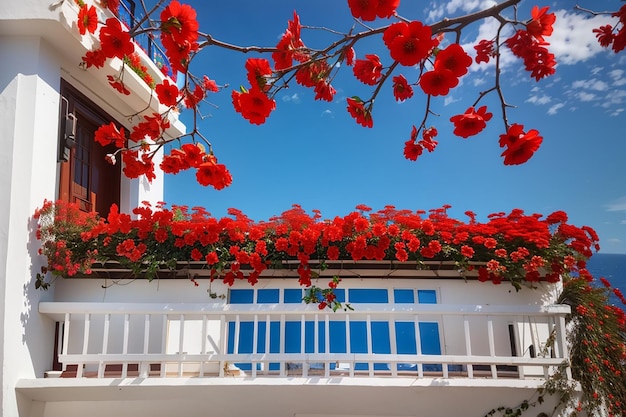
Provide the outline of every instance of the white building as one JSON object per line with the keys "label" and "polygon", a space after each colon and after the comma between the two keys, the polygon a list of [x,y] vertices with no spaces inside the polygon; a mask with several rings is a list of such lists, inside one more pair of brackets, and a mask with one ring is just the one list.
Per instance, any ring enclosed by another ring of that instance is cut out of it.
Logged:
{"label": "white building", "polygon": [[[89,37],[80,37],[75,24],[78,9],[73,1],[22,0],[0,3],[0,315],[1,413],[4,417],[133,416],[248,416],[266,417],[447,416],[459,414],[481,417],[497,406],[515,406],[527,399],[533,401],[547,371],[568,357],[564,339],[564,317],[569,308],[552,305],[556,290],[547,284],[539,290],[517,293],[508,286],[495,286],[464,279],[457,272],[438,265],[428,271],[390,270],[388,263],[335,263],[324,274],[342,276],[343,296],[356,310],[334,313],[303,305],[294,272],[270,271],[254,289],[243,284],[230,288],[214,282],[208,294],[208,280],[199,277],[200,288],[194,288],[188,280],[162,279],[157,282],[124,280],[121,286],[106,278],[57,280],[48,292],[35,290],[33,280],[45,260],[38,256],[32,214],[47,198],[79,201],[87,209],[99,209],[117,201],[125,212],[145,201],[162,200],[162,175],[151,183],[120,177],[118,168],[102,164],[102,151],[90,139],[99,124],[113,120],[128,127],[128,116],[144,110],[150,101],[150,89],[130,70],[123,81],[132,94],[123,97],[109,86],[106,77],[118,72],[121,62],[107,62],[104,68],[84,70],[78,65],[90,44]],[[66,150],[65,131],[70,114],[77,117],[76,148]],[[550,329],[557,329],[557,346],[545,358],[540,355]],[[157,67],[144,57],[155,79],[160,76]],[[550,400],[532,412],[551,411]],[[185,129],[176,122],[172,135]]]}

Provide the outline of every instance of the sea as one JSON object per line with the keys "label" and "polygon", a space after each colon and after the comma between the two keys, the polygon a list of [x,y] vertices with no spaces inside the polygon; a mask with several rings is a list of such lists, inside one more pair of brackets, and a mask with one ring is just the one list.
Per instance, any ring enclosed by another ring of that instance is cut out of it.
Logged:
{"label": "sea", "polygon": [[[612,286],[621,290],[624,295],[626,295],[626,254],[608,254],[596,253],[591,257],[587,263],[587,268],[592,275],[597,279],[604,277],[610,282]],[[625,307],[618,298],[611,294],[611,302],[623,308]]]}

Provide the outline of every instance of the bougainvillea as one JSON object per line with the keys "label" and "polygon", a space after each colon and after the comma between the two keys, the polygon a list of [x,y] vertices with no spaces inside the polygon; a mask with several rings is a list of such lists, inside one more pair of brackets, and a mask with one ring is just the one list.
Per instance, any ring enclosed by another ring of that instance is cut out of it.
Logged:
{"label": "bougainvillea", "polygon": [[[373,90],[368,99],[352,93],[347,94],[346,112],[362,127],[373,128],[375,99],[385,85],[389,85],[397,102],[416,98],[414,86],[419,86],[426,98],[424,117],[416,123],[417,135],[433,128],[431,119],[437,117],[431,110],[432,100],[449,94],[469,72],[470,65],[493,64],[493,86],[482,92],[465,113],[451,117],[455,135],[465,138],[479,134],[493,115],[480,101],[493,92],[499,101],[504,130],[500,140],[505,166],[526,163],[541,146],[542,138],[535,129],[517,132],[522,124],[510,123],[506,110],[512,106],[504,102],[500,73],[502,50],[507,49],[519,59],[532,78],[539,81],[554,74],[557,62],[548,47],[556,17],[547,7],[534,6],[526,18],[507,11],[516,7],[521,0],[507,0],[479,12],[427,24],[398,15],[399,0],[372,1],[346,0],[353,19],[364,21],[363,30],[331,30],[337,37],[325,48],[309,49],[302,38],[303,29],[316,29],[302,25],[296,11],[276,45],[266,47],[242,46],[220,41],[202,32],[193,7],[175,0],[151,11],[146,10],[140,27],[129,27],[110,15],[97,16],[98,7],[87,5],[84,0],[77,0],[77,26],[81,35],[93,37],[94,48],[83,55],[84,68],[102,67],[107,59],[120,58],[154,90],[154,97],[168,109],[161,115],[165,120],[170,112],[187,108],[196,114],[209,93],[216,93],[220,88],[217,83],[205,84],[206,77],[192,74],[190,65],[196,55],[209,46],[249,53],[266,54],[270,59],[259,57],[246,58],[245,65],[250,86],[231,90],[232,106],[248,122],[258,125],[265,123],[276,107],[275,95],[293,82],[313,90],[315,100],[334,101],[337,90],[333,84],[337,73],[345,67],[350,67],[354,77]],[[159,40],[170,63],[161,66],[185,75],[178,87],[167,79],[157,84],[138,60],[133,37],[144,32]],[[156,176],[148,162],[156,153],[150,148],[181,140],[161,133],[139,143],[114,141],[119,153],[130,153],[121,161],[144,161],[148,179]],[[619,53],[626,45],[626,5],[612,14],[617,22],[594,29],[600,44]],[[492,17],[499,23],[491,39],[480,39],[471,49],[460,45],[467,26]],[[432,152],[436,147],[414,141],[404,142],[405,159],[417,160],[425,148]],[[355,48],[371,37],[380,37],[388,54],[363,49],[356,58]],[[195,144],[204,144],[207,154],[213,156],[212,144],[194,126],[185,137]],[[124,66],[117,76],[109,75],[111,86],[123,95],[131,94],[124,84]],[[418,74],[411,80],[399,72],[402,67],[416,67]],[[111,1],[105,5],[116,14],[118,3]],[[152,14],[160,10],[159,19],[154,19]],[[136,173],[137,169],[129,168],[122,171]],[[205,185],[214,185],[213,181],[200,181]],[[136,114],[140,124],[142,115]]]}
{"label": "bougainvillea", "polygon": [[[312,260],[385,260],[395,262],[440,260],[453,261],[460,270],[477,270],[479,281],[491,281],[497,285],[506,280],[519,289],[523,285],[540,281],[557,282],[564,272],[588,276],[584,262],[599,248],[596,233],[589,227],[580,228],[569,224],[564,213],[558,212],[544,218],[538,215],[526,215],[521,210],[492,214],[486,222],[478,222],[473,213],[469,212],[467,222],[451,218],[444,208],[432,210],[428,213],[389,208],[368,214],[370,208],[364,207],[345,216],[322,221],[318,212],[311,216],[297,206],[267,221],[254,222],[238,210],[230,210],[231,216],[219,219],[212,217],[200,207],[189,212],[185,207],[164,208],[145,205],[134,210],[137,220],[118,212],[115,205],[106,219],[81,211],[72,204],[46,202],[36,216],[39,220],[38,236],[42,241],[42,254],[48,258],[48,270],[65,277],[89,272],[92,264],[106,260],[116,260],[136,271],[149,270],[170,265],[172,261],[204,260],[214,277],[232,285],[235,278],[255,282],[263,271],[280,261],[297,260],[300,285],[311,286],[312,271],[308,264]],[[202,160],[202,151],[186,144],[188,152],[183,158],[193,165]],[[199,174],[214,178],[214,173],[200,174],[204,163],[200,163]]]}

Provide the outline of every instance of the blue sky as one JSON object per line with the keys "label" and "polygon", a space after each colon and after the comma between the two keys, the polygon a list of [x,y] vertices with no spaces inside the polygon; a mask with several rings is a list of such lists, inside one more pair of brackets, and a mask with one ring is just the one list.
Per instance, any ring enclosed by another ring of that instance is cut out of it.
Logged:
{"label": "blue sky", "polygon": [[[494,96],[483,101],[495,115],[481,134],[465,139],[453,136],[450,116],[461,113],[474,102],[478,92],[493,84],[492,67],[473,68],[451,95],[433,99],[433,111],[441,115],[428,121],[439,129],[439,148],[413,162],[403,158],[403,144],[409,137],[412,125],[421,123],[426,97],[418,93],[408,102],[396,103],[389,86],[385,86],[375,102],[373,130],[358,126],[346,111],[346,97],[358,95],[366,99],[372,90],[354,79],[350,68],[344,68],[334,84],[338,92],[333,103],[313,101],[313,92],[295,85],[276,96],[277,108],[263,126],[251,125],[232,108],[230,91],[246,84],[244,59],[254,56],[212,48],[203,50],[194,66],[194,73],[203,73],[229,87],[210,97],[211,105],[204,104],[201,130],[211,141],[219,161],[227,165],[233,176],[233,186],[221,191],[197,185],[192,173],[165,176],[165,201],[170,204],[206,207],[214,216],[223,217],[229,207],[236,207],[255,220],[263,220],[299,204],[307,211],[319,209],[326,218],[347,214],[363,202],[376,210],[388,205],[414,210],[435,208],[451,204],[450,215],[464,219],[463,211],[472,210],[484,219],[489,213],[520,208],[529,213],[548,214],[556,210],[566,210],[573,224],[595,227],[601,238],[601,253],[626,253],[626,111],[626,52],[617,55],[599,48],[590,30],[607,22],[607,17],[593,17],[572,11],[573,1],[543,2],[558,14],[554,34],[549,40],[559,63],[555,75],[536,83],[514,58],[504,58],[503,74],[507,101],[518,107],[509,111],[509,121],[539,130],[544,138],[543,145],[531,160],[522,166],[504,166],[497,141],[504,128]],[[353,23],[345,0],[281,1],[232,0],[228,2],[191,2],[199,13],[200,29],[221,40],[240,45],[274,46],[296,9],[304,25],[329,27],[346,33]],[[487,0],[418,1],[402,0],[399,10],[401,16],[430,23],[445,16],[452,17],[495,4]],[[301,36],[308,46],[320,47],[337,37],[318,30],[305,30]],[[392,62],[379,40],[355,48],[358,59],[368,53],[377,52],[386,66]],[[492,26],[488,22],[470,28],[461,43],[469,45],[486,36]],[[582,0],[579,5],[597,10],[617,10],[623,3],[616,0]],[[414,83],[418,70],[403,67],[400,72]],[[518,14],[525,19],[533,3],[523,0]],[[183,120],[190,124],[189,115],[183,114]]]}

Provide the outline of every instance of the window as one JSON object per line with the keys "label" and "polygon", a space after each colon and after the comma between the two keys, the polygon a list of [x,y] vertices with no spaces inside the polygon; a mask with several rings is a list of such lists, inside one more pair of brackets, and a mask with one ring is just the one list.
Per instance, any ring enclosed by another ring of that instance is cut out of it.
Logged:
{"label": "window", "polygon": [[112,204],[120,204],[120,189],[121,173],[120,164],[112,165],[105,161],[106,154],[115,152],[115,145],[104,147],[94,141],[95,131],[102,125],[112,123],[113,119],[101,109],[68,83],[62,80],[61,87],[62,98],[61,102],[60,145],[62,155],[67,144],[64,135],[68,121],[64,115],[73,114],[76,119],[74,144],[66,149],[67,160],[61,163],[59,191],[59,199],[73,203],[78,203],[81,209],[85,211],[96,211],[103,216],[107,215]]}

